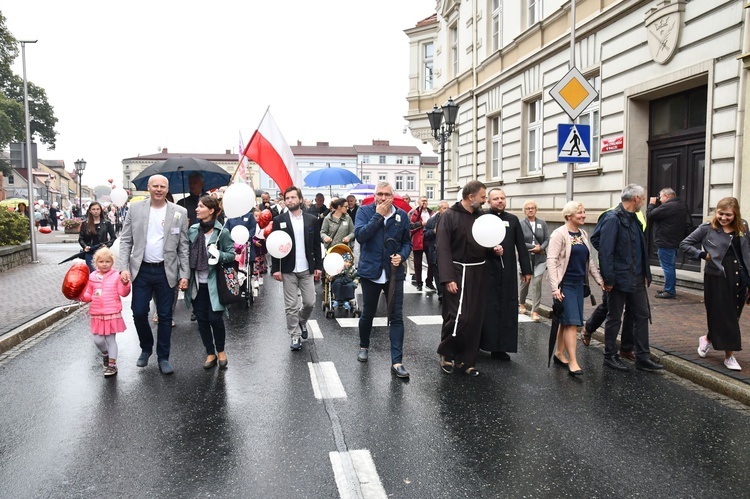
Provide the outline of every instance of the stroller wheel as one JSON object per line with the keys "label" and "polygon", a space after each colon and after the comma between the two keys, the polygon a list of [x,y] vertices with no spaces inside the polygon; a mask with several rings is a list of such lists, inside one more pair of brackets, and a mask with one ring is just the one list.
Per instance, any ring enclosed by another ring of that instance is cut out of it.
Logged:
{"label": "stroller wheel", "polygon": [[322,309],[325,313],[329,308],[329,306],[326,302],[322,302]]}

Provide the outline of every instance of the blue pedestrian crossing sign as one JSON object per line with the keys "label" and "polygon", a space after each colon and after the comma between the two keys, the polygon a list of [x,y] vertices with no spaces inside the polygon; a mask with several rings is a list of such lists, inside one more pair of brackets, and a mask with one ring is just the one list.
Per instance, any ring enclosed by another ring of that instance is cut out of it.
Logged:
{"label": "blue pedestrian crossing sign", "polygon": [[590,125],[574,124],[558,124],[558,161],[564,163],[591,163],[590,146]]}

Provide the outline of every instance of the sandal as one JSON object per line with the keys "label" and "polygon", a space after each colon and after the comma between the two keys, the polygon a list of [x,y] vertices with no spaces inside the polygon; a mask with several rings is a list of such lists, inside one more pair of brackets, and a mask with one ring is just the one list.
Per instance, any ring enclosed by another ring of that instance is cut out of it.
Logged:
{"label": "sandal", "polygon": [[463,373],[471,377],[477,377],[480,375],[480,371],[479,371],[473,367],[469,366],[464,366],[466,365],[462,363],[460,366],[454,366],[458,369]]}
{"label": "sandal", "polygon": [[592,334],[588,332],[584,326],[581,331],[581,341],[584,346],[589,346],[591,341],[592,335]]}
{"label": "sandal", "polygon": [[452,374],[455,366],[454,361],[450,360],[451,361],[447,360],[445,356],[441,355],[440,358],[440,364],[442,371],[446,373],[447,374]]}

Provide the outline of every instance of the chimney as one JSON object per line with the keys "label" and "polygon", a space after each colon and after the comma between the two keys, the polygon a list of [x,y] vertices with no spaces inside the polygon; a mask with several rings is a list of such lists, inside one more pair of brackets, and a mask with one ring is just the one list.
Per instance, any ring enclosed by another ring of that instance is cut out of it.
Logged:
{"label": "chimney", "polygon": [[373,140],[372,143],[373,146],[389,146],[389,140]]}
{"label": "chimney", "polygon": [[317,145],[319,147],[329,147],[329,142],[317,142],[316,146]]}
{"label": "chimney", "polygon": [[231,150],[225,150],[225,154],[228,155],[232,154]]}
{"label": "chimney", "polygon": [[302,146],[302,142],[299,140],[297,140],[297,146]]}
{"label": "chimney", "polygon": [[162,154],[167,154],[168,152],[168,148],[162,148]]}

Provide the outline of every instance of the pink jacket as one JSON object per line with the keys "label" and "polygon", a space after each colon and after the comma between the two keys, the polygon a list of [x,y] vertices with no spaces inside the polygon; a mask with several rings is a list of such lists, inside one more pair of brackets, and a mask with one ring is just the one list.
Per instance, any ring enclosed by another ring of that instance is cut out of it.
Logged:
{"label": "pink jacket", "polygon": [[[553,291],[557,289],[559,285],[562,281],[568,266],[570,255],[569,249],[572,243],[572,239],[566,226],[563,225],[551,233],[547,251],[547,265],[549,282]],[[603,283],[600,273],[591,255],[591,248],[586,230],[580,229],[583,240],[589,250],[588,268],[588,272],[601,287]]]}
{"label": "pink jacket", "polygon": [[115,269],[112,269],[104,275],[97,271],[91,273],[87,286],[81,297],[81,301],[91,303],[89,313],[93,315],[106,315],[119,313],[122,309],[122,305],[120,297],[128,296],[130,292],[131,286],[130,282],[123,284],[118,273]]}

